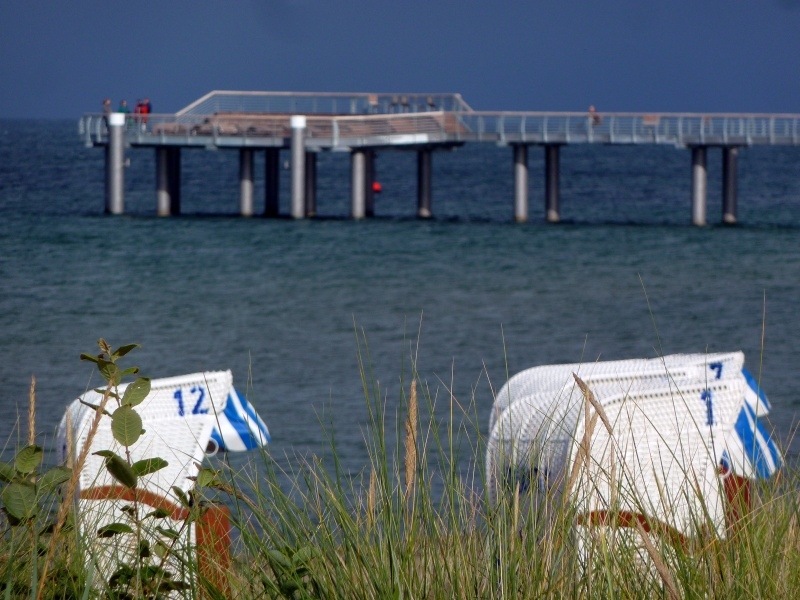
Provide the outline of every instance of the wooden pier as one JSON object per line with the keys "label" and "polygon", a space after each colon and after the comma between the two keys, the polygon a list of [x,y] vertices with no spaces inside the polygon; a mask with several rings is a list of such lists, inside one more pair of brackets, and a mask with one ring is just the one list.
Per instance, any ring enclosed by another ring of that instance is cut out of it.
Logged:
{"label": "wooden pier", "polygon": [[279,174],[281,151],[291,153],[291,192],[290,215],[297,220],[314,216],[317,211],[316,184],[316,155],[323,151],[348,151],[351,156],[351,217],[357,219],[374,216],[373,186],[375,151],[391,150],[417,152],[417,215],[422,218],[432,217],[433,152],[469,143],[488,143],[511,148],[514,180],[513,219],[521,223],[529,219],[528,155],[530,146],[543,146],[545,163],[544,218],[549,222],[559,222],[560,146],[575,144],[618,145],[658,144],[691,150],[691,191],[692,224],[706,225],[707,159],[709,148],[722,149],[722,223],[733,224],[737,222],[737,160],[739,149],[754,145],[800,145],[800,115],[741,114],[480,112],[472,110],[458,94],[347,94],[213,91],[172,115],[86,114],[80,119],[80,132],[87,146],[106,148],[106,211],[112,214],[124,213],[124,169],[126,148],[152,148],[156,154],[156,213],[161,216],[180,214],[181,148],[232,149],[239,150],[240,212],[244,217],[256,214],[254,195],[254,153],[262,150],[266,155],[264,216],[273,217],[280,215]]}

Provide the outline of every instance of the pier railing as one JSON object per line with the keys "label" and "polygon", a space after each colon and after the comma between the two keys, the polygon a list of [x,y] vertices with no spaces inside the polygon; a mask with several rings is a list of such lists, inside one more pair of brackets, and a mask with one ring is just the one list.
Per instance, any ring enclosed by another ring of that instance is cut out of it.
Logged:
{"label": "pier railing", "polygon": [[755,144],[786,145],[800,145],[800,115],[742,114],[650,113],[591,113],[473,112],[455,115],[463,130],[468,132],[463,141],[492,141],[502,143],[541,143],[666,144],[679,146],[702,145],[751,145]]}
{"label": "pier railing", "polygon": [[329,115],[351,115],[396,114],[439,111],[463,112],[472,110],[458,94],[397,94],[270,92],[212,91],[178,112],[177,116],[213,115],[219,113],[257,113],[280,114]]}
{"label": "pier railing", "polygon": [[[324,112],[332,107],[318,105],[294,113],[307,115],[306,140],[311,147],[396,146],[433,143],[492,142],[502,144],[662,144],[680,146],[706,145],[733,146],[766,145],[800,145],[800,116],[759,114],[601,113],[487,112],[434,110],[375,114],[329,115]],[[130,115],[127,120],[126,140],[133,145],[179,144],[204,146],[286,145],[291,135],[290,112],[280,113],[240,109],[220,102],[219,109],[212,114],[187,112],[167,115]],[[87,114],[80,119],[79,129],[87,145],[104,144],[107,140],[107,130],[103,114]],[[350,95],[331,95],[330,102],[351,102]],[[275,101],[275,94],[270,94],[270,101]]]}

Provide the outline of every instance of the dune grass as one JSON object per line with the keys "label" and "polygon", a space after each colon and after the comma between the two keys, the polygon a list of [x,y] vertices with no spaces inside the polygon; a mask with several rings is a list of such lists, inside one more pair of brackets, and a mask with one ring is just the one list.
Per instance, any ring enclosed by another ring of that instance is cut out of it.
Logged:
{"label": "dune grass", "polygon": [[[699,517],[696,535],[684,543],[647,531],[637,522],[631,527],[583,527],[573,507],[561,498],[545,498],[546,511],[528,495],[509,489],[492,505],[484,499],[486,441],[479,431],[486,415],[478,414],[474,400],[464,404],[449,396],[449,419],[439,420],[434,409],[438,400],[412,363],[403,381],[398,414],[387,414],[384,394],[369,373],[365,344],[360,345],[369,462],[357,473],[348,472],[338,460],[334,432],[321,428],[332,449],[324,458],[309,456],[277,461],[267,450],[253,454],[246,469],[237,470],[225,464],[198,492],[195,502],[222,501],[229,507],[235,531],[231,565],[225,568],[226,584],[216,587],[197,572],[192,551],[181,556],[194,583],[171,597],[212,598],[398,598],[431,599],[488,598],[794,598],[800,589],[800,528],[798,521],[800,473],[795,465],[785,465],[777,478],[754,483],[750,510],[722,537],[710,532]],[[0,519],[0,598],[71,598],[116,597],[92,568],[92,541],[79,535],[72,504],[54,494],[37,499],[41,506],[36,516],[20,524],[6,514]],[[35,442],[35,395],[32,388],[28,438]],[[159,597],[139,587],[139,597]],[[596,411],[592,425],[603,426]],[[62,494],[70,499],[68,480]],[[578,476],[568,486],[582,485]]]}

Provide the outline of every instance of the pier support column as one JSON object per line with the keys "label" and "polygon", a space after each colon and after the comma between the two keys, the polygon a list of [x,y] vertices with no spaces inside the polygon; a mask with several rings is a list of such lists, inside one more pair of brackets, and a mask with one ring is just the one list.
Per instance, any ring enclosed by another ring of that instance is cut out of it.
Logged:
{"label": "pier support column", "polygon": [[555,223],[560,221],[559,196],[560,160],[560,147],[556,144],[548,144],[544,146],[545,152],[545,204],[546,222]]}
{"label": "pier support column", "polygon": [[735,224],[737,221],[737,176],[738,170],[737,166],[738,152],[738,147],[723,147],[722,152],[723,163],[722,168],[722,183],[723,187],[722,194],[722,219],[724,224]]}
{"label": "pier support column", "polygon": [[249,217],[253,215],[254,209],[254,152],[252,148],[240,148],[239,156],[240,204],[240,212],[241,216]]}
{"label": "pier support column", "polygon": [[375,181],[375,151],[371,149],[368,149],[365,154],[365,215],[368,217],[375,217],[374,204],[375,194],[373,186]]}
{"label": "pier support column", "polygon": [[177,216],[181,211],[181,147],[173,147],[169,149],[168,158],[168,180],[170,199],[170,213]]}
{"label": "pier support column", "polygon": [[176,215],[180,213],[180,148],[160,146],[156,148],[156,198],[157,202],[156,211],[158,216],[165,216]]}
{"label": "pier support column", "polygon": [[122,113],[110,113],[108,120],[108,142],[106,174],[106,213],[115,214],[123,214],[124,208],[125,129],[126,125],[126,115]]}
{"label": "pier support column", "polygon": [[305,152],[305,204],[306,216],[311,217],[315,216],[317,211],[316,187],[317,179],[316,171],[317,161],[317,152]]}
{"label": "pier support column", "polygon": [[429,148],[423,148],[417,152],[417,157],[418,205],[417,216],[420,218],[430,218],[432,215],[431,204],[432,206],[432,150]]}
{"label": "pier support column", "polygon": [[521,144],[514,144],[513,147],[515,193],[514,204],[514,217],[516,222],[526,222],[528,218],[528,146]]}
{"label": "pier support column", "polygon": [[292,169],[292,183],[291,216],[296,219],[301,219],[305,217],[306,200],[305,193],[305,150],[304,143],[306,123],[306,117],[301,115],[291,116],[291,123],[292,135],[291,139]]}
{"label": "pier support column", "polygon": [[280,148],[268,148],[266,151],[265,166],[265,217],[276,217],[279,213],[279,197],[280,169],[279,161],[280,157]]}
{"label": "pier support column", "polygon": [[351,215],[353,219],[363,219],[366,215],[366,151],[363,149],[354,149],[351,153],[351,174],[352,202]]}
{"label": "pier support column", "polygon": [[695,226],[706,226],[706,211],[707,177],[706,159],[707,149],[705,146],[693,146],[692,149],[692,221]]}

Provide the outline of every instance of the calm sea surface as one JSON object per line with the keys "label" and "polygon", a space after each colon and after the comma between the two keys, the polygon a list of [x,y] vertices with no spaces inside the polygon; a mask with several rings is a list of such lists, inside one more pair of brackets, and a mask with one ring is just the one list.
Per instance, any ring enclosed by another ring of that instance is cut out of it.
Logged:
{"label": "calm sea surface", "polygon": [[[720,227],[720,151],[709,151],[709,228],[690,227],[690,155],[687,150],[649,147],[567,147],[561,150],[562,224],[543,223],[543,154],[534,148],[530,151],[531,223],[512,224],[513,177],[510,149],[478,144],[434,155],[433,220],[415,220],[416,196],[415,154],[381,152],[376,168],[385,192],[376,199],[376,219],[349,221],[349,159],[345,152],[319,155],[318,219],[302,221],[238,218],[238,156],[237,152],[183,151],[183,216],[155,218],[153,151],[129,150],[125,216],[104,216],[103,151],[84,148],[72,121],[0,121],[0,441],[16,445],[15,424],[24,417],[31,376],[36,375],[39,427],[47,444],[68,402],[99,381],[78,355],[95,350],[97,338],[143,345],[131,358],[148,376],[159,377],[205,370],[232,369],[235,383],[259,410],[271,430],[273,455],[322,453],[328,445],[321,424],[333,427],[342,464],[354,473],[368,464],[363,442],[368,419],[359,371],[357,334],[367,341],[371,369],[389,414],[396,412],[412,356],[437,403],[436,416],[444,421],[450,414],[450,391],[459,404],[475,406],[484,435],[494,390],[503,384],[508,373],[539,364],[657,356],[662,353],[744,350],[748,369],[759,374],[774,407],[772,421],[783,440],[789,439],[800,403],[798,298],[800,290],[800,148],[749,148],[739,152],[739,226]],[[263,156],[257,156],[256,197],[263,199]],[[288,212],[288,170],[282,183],[282,212]]]}

